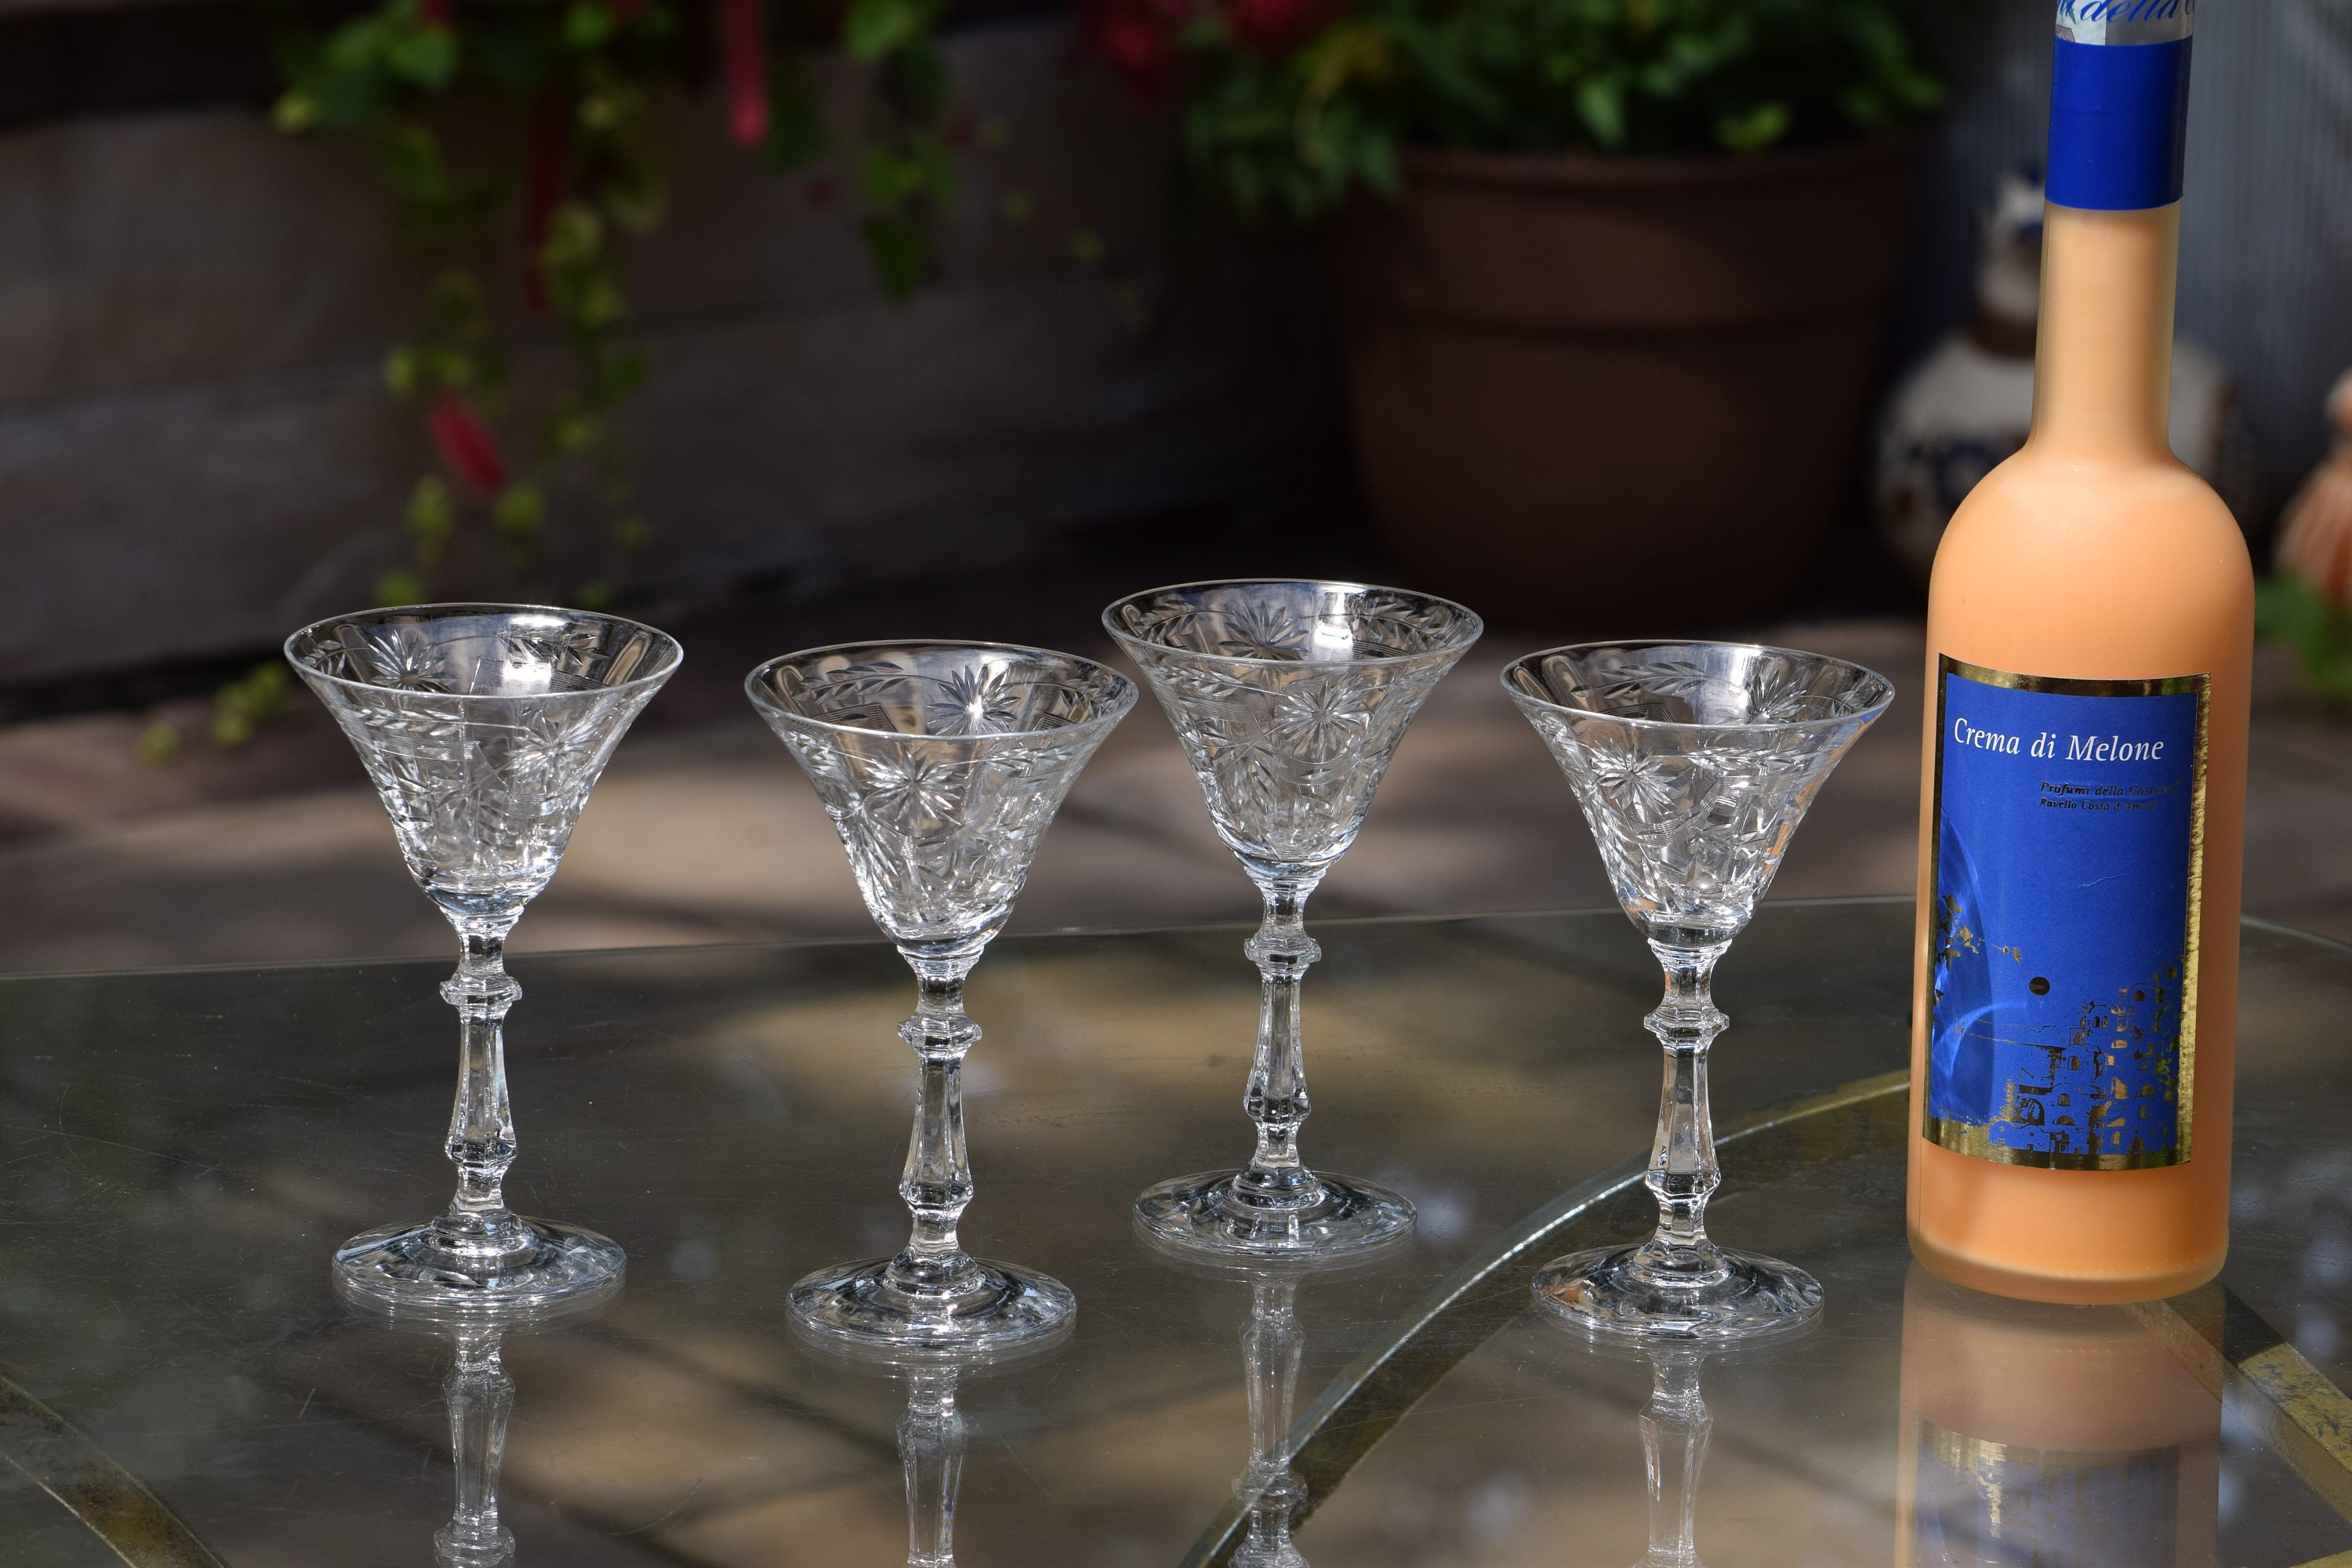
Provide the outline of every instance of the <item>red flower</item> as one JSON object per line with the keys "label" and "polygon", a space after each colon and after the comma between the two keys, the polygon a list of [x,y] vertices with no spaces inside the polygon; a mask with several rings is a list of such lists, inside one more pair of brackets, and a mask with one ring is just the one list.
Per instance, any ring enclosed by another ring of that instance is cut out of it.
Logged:
{"label": "red flower", "polygon": [[445,393],[429,409],[425,421],[442,462],[458,480],[486,498],[505,489],[507,468],[488,431],[454,393]]}
{"label": "red flower", "polygon": [[719,27],[723,76],[730,133],[740,145],[756,145],[765,139],[769,123],[767,62],[763,38],[762,0],[719,0]]}
{"label": "red flower", "polygon": [[1226,22],[1237,44],[1250,51],[1268,58],[1282,57],[1302,44],[1336,16],[1341,6],[1333,0],[1228,0]]}
{"label": "red flower", "polygon": [[1124,82],[1134,98],[1147,108],[1165,100],[1182,55],[1177,33],[1196,9],[1193,0],[1082,0],[1080,48],[1101,58]]}

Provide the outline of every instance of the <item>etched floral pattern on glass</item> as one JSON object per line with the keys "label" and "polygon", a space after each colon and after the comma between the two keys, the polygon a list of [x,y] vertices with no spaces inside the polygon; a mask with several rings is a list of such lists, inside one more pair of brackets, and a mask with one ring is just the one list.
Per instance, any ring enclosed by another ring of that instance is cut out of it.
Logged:
{"label": "etched floral pattern on glass", "polygon": [[1220,836],[1254,874],[1320,875],[1343,855],[1358,834],[1400,737],[1427,695],[1478,636],[1478,618],[1449,602],[1391,589],[1314,582],[1201,584],[1136,595],[1106,611],[1105,623],[1169,710]]}
{"label": "etched floral pattern on glass", "polygon": [[766,666],[751,689],[756,705],[806,772],[847,851],[858,886],[877,924],[895,942],[929,949],[987,941],[1001,929],[1021,890],[1037,844],[1087,758],[1109,729],[1104,715],[1134,700],[1132,685],[1105,667],[1040,667],[1025,649],[981,646],[904,644],[799,656]]}
{"label": "etched floral pattern on glass", "polygon": [[450,606],[348,617],[299,633],[289,657],[352,742],[390,816],[402,851],[421,889],[444,909],[471,914],[520,907],[541,891],[558,867],[580,811],[620,739],[661,683],[644,680],[668,638],[611,616],[583,623],[566,611]]}

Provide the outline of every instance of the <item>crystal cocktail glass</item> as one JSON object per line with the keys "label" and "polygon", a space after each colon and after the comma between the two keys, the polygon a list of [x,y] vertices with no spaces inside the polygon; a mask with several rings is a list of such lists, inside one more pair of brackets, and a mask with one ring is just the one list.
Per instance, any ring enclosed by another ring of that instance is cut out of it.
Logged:
{"label": "crystal cocktail glass", "polygon": [[1265,914],[1244,951],[1262,971],[1261,1019],[1244,1108],[1257,1128],[1257,1148],[1247,1167],[1181,1177],[1150,1188],[1136,1203],[1137,1223],[1161,1242],[1210,1254],[1328,1258],[1385,1244],[1413,1225],[1413,1208],[1402,1195],[1369,1183],[1310,1172],[1297,1152],[1298,1131],[1308,1113],[1300,1016],[1300,980],[1321,951],[1302,927],[1306,900],[1356,837],[1399,739],[1428,693],[1482,633],[1480,618],[1460,605],[1428,595],[1346,583],[1259,579],[1153,589],[1113,603],[1102,619],[1164,706],[1192,764],[1216,829],[1262,894]]}
{"label": "crystal cocktail glass", "polygon": [[1706,1237],[1703,1210],[1719,1183],[1707,1089],[1707,1049],[1729,1021],[1711,1003],[1711,973],[1769,886],[1789,840],[1839,759],[1892,700],[1892,684],[1865,668],[1822,656],[1748,645],[1682,641],[1581,645],[1529,655],[1506,668],[1503,684],[1562,766],[1594,836],[1616,896],[1664,968],[1665,997],[1644,1022],[1665,1049],[1664,1088],[1646,1184],[1660,1204],[1661,1224],[1647,1242],[1570,1255],[1547,1266],[1534,1280],[1538,1303],[1596,1333],[1723,1341],[1777,1331],[1813,1316],[1822,1300],[1820,1284],[1788,1263],[1722,1249]]}
{"label": "crystal cocktail glass", "polygon": [[919,1099],[899,1193],[914,1216],[910,1241],[897,1256],[823,1268],[791,1291],[790,1310],[807,1331],[866,1345],[992,1350],[1043,1338],[1063,1328],[1076,1310],[1071,1291],[1045,1275],[968,1256],[958,1241],[958,1224],[974,1192],[965,1148],[960,1084],[962,1058],[982,1034],[962,1010],[963,982],[1012,911],[1037,844],[1086,761],[1137,700],[1136,687],[1109,668],[1076,656],[1008,645],[915,641],[849,645],[788,655],[758,667],[746,680],[751,700],[805,770],[845,845],[867,909],[917,974],[919,1007],[898,1031],[919,1058]]}
{"label": "crystal cocktail glass", "polygon": [[522,990],[503,970],[503,941],[555,872],[581,809],[623,733],[681,660],[677,642],[656,629],[613,616],[551,607],[456,604],[374,610],[320,621],[288,639],[286,656],[354,745],[388,812],[411,874],[460,936],[461,963],[440,991],[461,1018],[461,1069],[446,1148],[461,1178],[450,1207],[428,1223],[367,1232],[342,1246],[332,1264],[341,1285],[355,1296],[394,1308],[509,1313],[609,1291],[625,1269],[622,1249],[596,1232],[518,1216],[505,1205],[501,1183],[518,1151],[504,1066],[503,1020]]}

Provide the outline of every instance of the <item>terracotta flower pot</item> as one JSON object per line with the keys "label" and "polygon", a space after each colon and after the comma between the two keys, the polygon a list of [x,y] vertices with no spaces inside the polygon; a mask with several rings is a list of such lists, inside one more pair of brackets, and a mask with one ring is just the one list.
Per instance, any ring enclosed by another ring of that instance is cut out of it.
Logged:
{"label": "terracotta flower pot", "polygon": [[1331,227],[1328,250],[1343,304],[1352,420],[1360,469],[1377,522],[1409,581],[1500,617],[1622,635],[1683,631],[1775,608],[1797,587],[1849,492],[1905,236],[1916,145],[1901,140],[1746,157],[1631,158],[1416,152],[1406,154],[1404,199],[1354,203]]}

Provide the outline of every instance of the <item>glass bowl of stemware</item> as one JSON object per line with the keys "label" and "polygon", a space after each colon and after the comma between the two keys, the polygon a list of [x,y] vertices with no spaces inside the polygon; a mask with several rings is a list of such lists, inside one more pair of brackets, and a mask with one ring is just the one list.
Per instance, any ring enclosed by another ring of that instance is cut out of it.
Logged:
{"label": "glass bowl of stemware", "polygon": [[908,1244],[893,1257],[840,1264],[809,1275],[792,1289],[788,1307],[802,1331],[871,1350],[1001,1352],[1064,1332],[1076,1309],[1073,1293],[1047,1274],[969,1255],[958,1229],[975,1190],[966,1152],[961,1085],[963,1058],[982,1035],[962,1006],[964,981],[1011,914],[1037,845],[1086,762],[1137,700],[1133,683],[1101,663],[1049,650],[997,644],[903,640],[816,648],[767,661],[746,678],[750,700],[804,770],[844,844],[867,908],[918,978],[918,1009],[898,1031],[919,1058],[919,1104],[899,1191],[914,1219]]}
{"label": "glass bowl of stemware", "polygon": [[1664,1081],[1647,1184],[1660,1205],[1660,1226],[1646,1242],[1574,1254],[1548,1265],[1534,1280],[1538,1305],[1598,1335],[1733,1342],[1790,1329],[1819,1312],[1822,1289],[1805,1271],[1780,1261],[1722,1248],[1706,1236],[1704,1209],[1719,1183],[1706,1079],[1709,1046],[1729,1023],[1711,999],[1712,973],[1769,887],[1791,837],[1838,761],[1893,700],[1886,678],[1840,658],[1752,645],[1679,640],[1587,644],[1532,653],[1505,668],[1502,685],[1553,752],[1582,809],[1620,903],[1664,968],[1665,996],[1644,1022],[1666,1052]]}
{"label": "glass bowl of stemware", "polygon": [[1257,1130],[1256,1147],[1247,1166],[1176,1178],[1150,1187],[1135,1204],[1136,1225],[1162,1245],[1211,1256],[1331,1258],[1384,1246],[1411,1230],[1415,1213],[1405,1196],[1372,1183],[1308,1170],[1297,1151],[1298,1131],[1308,1113],[1300,1002],[1302,976],[1321,952],[1302,924],[1307,899],[1357,837],[1397,743],[1429,692],[1480,636],[1484,623],[1462,605],[1426,595],[1350,583],[1269,579],[1188,584],[1129,595],[1108,607],[1102,621],[1160,700],[1191,763],[1216,831],[1262,894],[1265,918],[1244,950],[1262,973],[1261,1018],[1244,1107]]}

